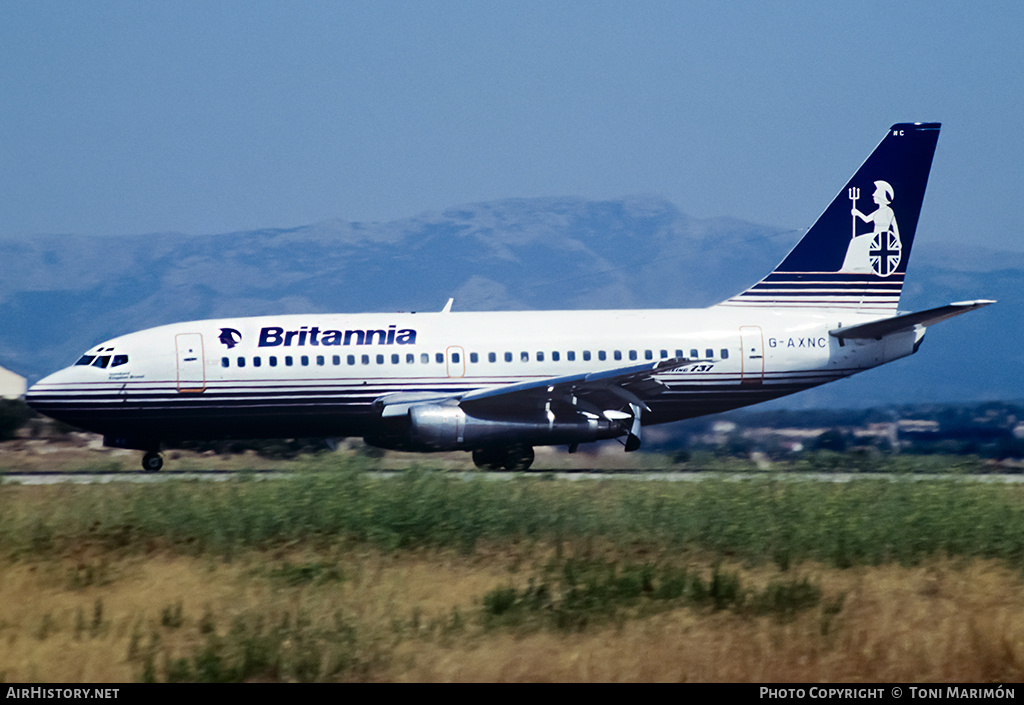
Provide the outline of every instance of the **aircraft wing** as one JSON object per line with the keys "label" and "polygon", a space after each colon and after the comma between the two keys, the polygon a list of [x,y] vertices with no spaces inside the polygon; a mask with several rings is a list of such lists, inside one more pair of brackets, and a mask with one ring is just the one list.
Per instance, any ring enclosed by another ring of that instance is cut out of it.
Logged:
{"label": "aircraft wing", "polygon": [[597,413],[619,409],[629,404],[633,404],[644,410],[650,411],[641,398],[658,392],[664,386],[655,377],[695,362],[687,358],[671,358],[660,361],[596,372],[550,378],[500,387],[475,390],[462,395],[458,403],[467,413],[486,416],[498,412],[508,413],[509,409],[544,409],[550,404],[562,403]]}
{"label": "aircraft wing", "polygon": [[990,300],[975,300],[977,301],[957,302],[944,306],[913,313],[896,316],[853,326],[830,330],[830,335],[842,341],[848,339],[880,339],[886,335],[900,331],[910,329],[918,325],[927,327],[933,324],[991,304],[996,302]]}
{"label": "aircraft wing", "polygon": [[606,418],[625,418],[633,415],[618,415],[617,410],[631,404],[649,411],[642,398],[656,393],[664,387],[655,376],[672,371],[698,361],[687,358],[672,358],[602,371],[549,378],[491,388],[483,388],[456,395],[440,395],[436,393],[391,394],[378,399],[377,404],[383,407],[382,417],[404,416],[410,407],[422,404],[456,403],[471,415],[486,416],[510,416],[519,411],[525,413],[543,411],[553,405],[566,405],[599,414],[611,413]]}

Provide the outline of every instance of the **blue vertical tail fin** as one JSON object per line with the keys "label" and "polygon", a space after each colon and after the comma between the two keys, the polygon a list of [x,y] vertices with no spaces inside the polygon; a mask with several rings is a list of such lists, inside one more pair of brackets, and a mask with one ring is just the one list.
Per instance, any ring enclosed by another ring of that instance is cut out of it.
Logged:
{"label": "blue vertical tail fin", "polygon": [[842,308],[889,314],[896,312],[940,127],[940,123],[903,123],[893,125],[881,142],[790,253],[773,272],[749,289],[719,304],[726,306]]}

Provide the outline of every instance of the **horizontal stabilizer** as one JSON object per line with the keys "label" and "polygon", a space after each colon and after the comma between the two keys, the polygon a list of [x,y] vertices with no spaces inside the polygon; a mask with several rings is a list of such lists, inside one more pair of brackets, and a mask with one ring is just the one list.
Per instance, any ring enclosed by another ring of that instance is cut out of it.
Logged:
{"label": "horizontal stabilizer", "polygon": [[879,339],[888,334],[911,329],[919,325],[927,327],[933,324],[994,303],[992,300],[979,300],[967,302],[957,302],[944,306],[919,312],[896,316],[853,326],[831,330],[829,334],[840,340],[853,339]]}

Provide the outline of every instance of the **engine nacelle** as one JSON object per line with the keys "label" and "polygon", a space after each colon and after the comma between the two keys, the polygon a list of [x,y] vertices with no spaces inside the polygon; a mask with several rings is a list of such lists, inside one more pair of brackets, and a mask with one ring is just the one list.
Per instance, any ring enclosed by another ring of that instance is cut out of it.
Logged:
{"label": "engine nacelle", "polygon": [[617,437],[625,431],[621,426],[608,420],[574,413],[567,419],[546,418],[541,416],[516,420],[500,420],[479,418],[470,415],[457,405],[439,404],[422,404],[409,407],[408,416],[402,417],[404,428],[391,427],[378,434],[367,434],[366,441],[370,444],[393,449],[424,451],[470,450],[496,446],[572,445]]}

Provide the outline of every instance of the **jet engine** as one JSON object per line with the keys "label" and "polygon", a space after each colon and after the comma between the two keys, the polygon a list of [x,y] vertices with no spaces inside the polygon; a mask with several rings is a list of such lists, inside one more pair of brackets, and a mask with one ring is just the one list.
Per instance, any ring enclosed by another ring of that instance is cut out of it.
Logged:
{"label": "jet engine", "polygon": [[399,450],[429,451],[471,450],[499,446],[572,445],[617,437],[625,432],[620,424],[593,414],[574,412],[564,418],[556,418],[553,413],[517,418],[488,419],[469,415],[456,404],[420,404],[409,406],[407,415],[383,419],[378,433],[367,434],[365,441],[375,446]]}

